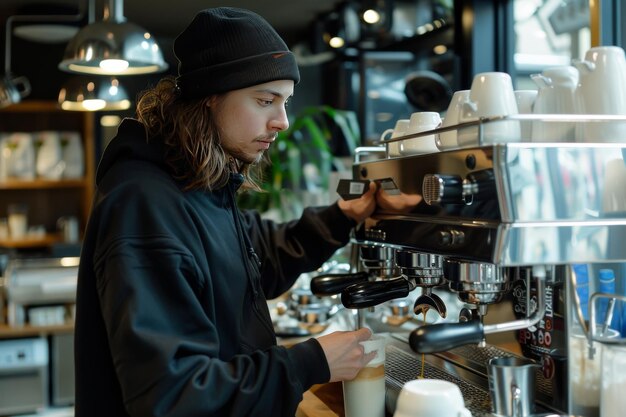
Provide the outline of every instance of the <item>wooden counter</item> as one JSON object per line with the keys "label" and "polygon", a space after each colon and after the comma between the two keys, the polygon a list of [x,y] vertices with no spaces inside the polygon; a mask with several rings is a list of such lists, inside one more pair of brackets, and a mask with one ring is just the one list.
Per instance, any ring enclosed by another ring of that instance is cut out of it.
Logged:
{"label": "wooden counter", "polygon": [[308,391],[304,393],[303,398],[296,412],[296,417],[344,417],[342,382],[335,382],[333,383],[315,385]]}

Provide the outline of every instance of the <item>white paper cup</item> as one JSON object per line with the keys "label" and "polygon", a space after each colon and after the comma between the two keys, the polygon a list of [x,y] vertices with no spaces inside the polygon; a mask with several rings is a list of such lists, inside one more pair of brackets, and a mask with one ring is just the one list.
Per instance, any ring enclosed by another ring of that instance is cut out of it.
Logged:
{"label": "white paper cup", "polygon": [[353,380],[343,382],[343,389],[345,417],[385,417],[385,373],[384,369],[385,357],[385,349],[387,342],[387,337],[380,335],[373,335],[370,339],[360,343],[363,345],[365,353],[369,353],[373,351],[377,352],[376,357],[365,366]]}

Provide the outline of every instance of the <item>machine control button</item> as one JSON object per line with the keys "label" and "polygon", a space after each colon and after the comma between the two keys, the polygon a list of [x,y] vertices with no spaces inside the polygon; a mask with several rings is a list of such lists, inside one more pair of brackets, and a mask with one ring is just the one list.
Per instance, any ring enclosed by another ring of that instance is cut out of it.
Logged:
{"label": "machine control button", "polygon": [[429,205],[448,203],[463,203],[462,195],[463,189],[463,179],[457,175],[431,174],[426,174],[423,179],[422,188],[422,192],[425,202]]}

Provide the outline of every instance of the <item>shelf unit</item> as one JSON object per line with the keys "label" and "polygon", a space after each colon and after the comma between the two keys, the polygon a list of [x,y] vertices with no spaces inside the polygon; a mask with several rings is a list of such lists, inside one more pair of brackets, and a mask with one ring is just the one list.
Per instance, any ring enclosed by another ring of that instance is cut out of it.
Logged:
{"label": "shelf unit", "polygon": [[0,109],[0,133],[26,132],[30,133],[49,130],[56,131],[75,131],[80,133],[84,152],[85,170],[83,179],[53,180],[38,179],[30,180],[12,180],[0,181],[0,217],[6,217],[7,205],[14,203],[25,203],[29,206],[28,217],[29,225],[44,225],[47,234],[41,238],[17,240],[1,240],[0,246],[16,249],[46,247],[59,241],[56,222],[61,216],[76,216],[79,220],[81,235],[86,225],[93,196],[95,173],[95,134],[94,115],[90,112],[77,112],[63,111],[55,101],[25,101],[19,104]]}

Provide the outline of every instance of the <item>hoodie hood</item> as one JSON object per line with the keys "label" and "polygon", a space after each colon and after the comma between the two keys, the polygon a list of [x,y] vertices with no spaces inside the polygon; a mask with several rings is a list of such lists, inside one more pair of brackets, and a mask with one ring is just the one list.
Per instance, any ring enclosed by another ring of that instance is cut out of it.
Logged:
{"label": "hoodie hood", "polygon": [[144,161],[158,165],[169,172],[165,159],[165,153],[166,149],[163,141],[158,138],[153,138],[149,141],[143,124],[134,119],[127,118],[122,121],[118,128],[117,134],[111,141],[106,148],[97,169],[96,180],[96,185],[100,185],[103,178],[112,167],[121,162],[131,160]]}
{"label": "hoodie hood", "polygon": [[[126,118],[119,125],[117,134],[109,143],[104,152],[97,169],[96,178],[96,186],[99,186],[106,175],[115,166],[123,162],[131,161],[137,161],[150,163],[155,165],[165,172],[171,173],[171,169],[165,159],[167,149],[162,138],[159,136],[148,139],[146,131],[143,124],[136,119]],[[240,173],[231,173],[229,179],[229,184],[235,190],[239,189],[245,180],[244,176]]]}

